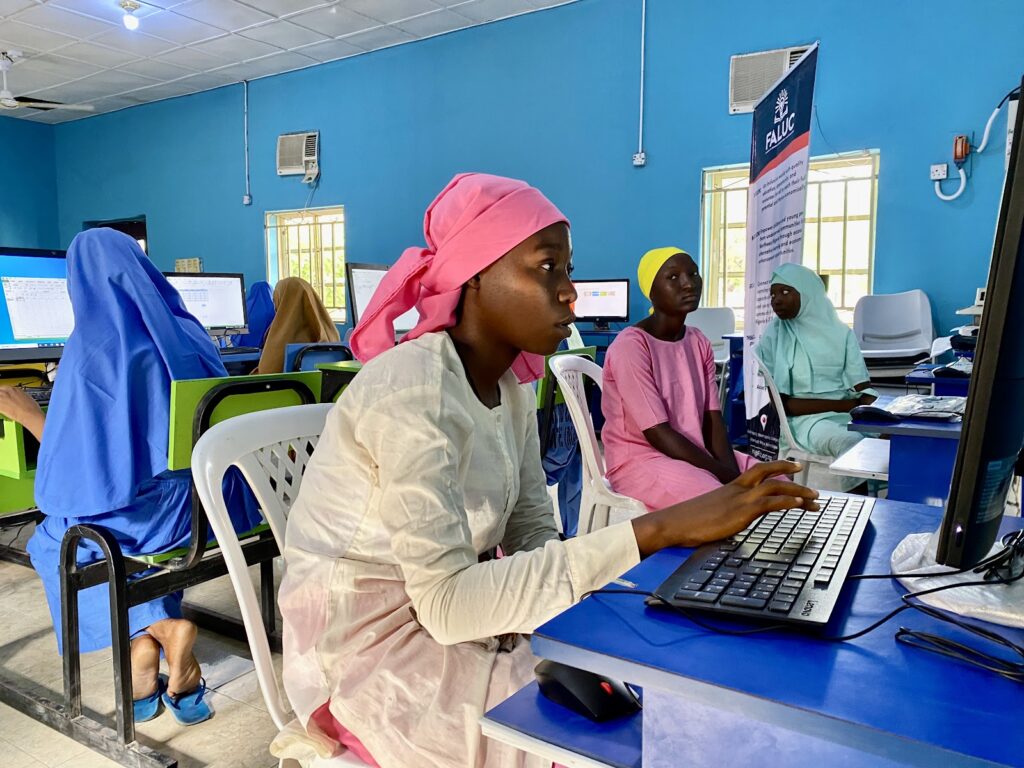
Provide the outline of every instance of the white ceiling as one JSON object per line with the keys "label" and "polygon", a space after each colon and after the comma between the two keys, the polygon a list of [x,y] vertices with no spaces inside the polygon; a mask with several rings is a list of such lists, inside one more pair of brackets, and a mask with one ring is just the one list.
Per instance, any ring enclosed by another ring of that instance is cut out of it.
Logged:
{"label": "white ceiling", "polygon": [[573,1],[569,0],[141,0],[139,30],[130,32],[123,28],[118,0],[0,0],[0,51],[15,49],[25,54],[7,75],[12,94],[66,103],[86,103],[95,107],[93,114],[59,109],[40,111],[23,108],[0,111],[0,115],[56,123],[301,68]]}

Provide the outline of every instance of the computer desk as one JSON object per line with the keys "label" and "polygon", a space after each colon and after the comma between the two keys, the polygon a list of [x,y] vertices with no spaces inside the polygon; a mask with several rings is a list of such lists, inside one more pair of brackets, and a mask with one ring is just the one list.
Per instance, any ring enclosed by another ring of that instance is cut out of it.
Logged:
{"label": "computer desk", "polygon": [[851,431],[877,435],[888,436],[890,442],[888,496],[890,500],[942,506],[947,498],[962,426],[961,422],[947,422],[921,419],[891,422],[860,420],[850,422],[847,428]]}
{"label": "computer desk", "polygon": [[[1024,728],[1020,727],[1024,690],[1020,684],[896,642],[893,633],[902,625],[970,642],[948,625],[908,610],[876,630],[853,641],[835,643],[818,640],[813,633],[791,630],[732,637],[706,631],[672,612],[644,606],[643,598],[626,595],[593,595],[542,626],[532,636],[532,651],[539,656],[621,679],[643,687],[644,711],[634,719],[598,725],[551,704],[530,685],[487,713],[481,724],[486,735],[570,766],[609,766],[639,768],[642,741],[643,768],[763,766],[964,766],[1021,765],[1024,760]],[[890,553],[907,533],[936,530],[942,512],[924,505],[878,500],[851,573],[888,573]],[[904,590],[895,580],[848,581],[827,634],[837,636],[862,629],[898,606]],[[692,550],[674,549],[654,554],[623,576],[643,590],[654,590]],[[1024,644],[1024,630],[989,626],[1018,644]],[[1004,531],[1021,527],[1020,518],[1005,519]],[[737,629],[753,625],[717,621]]]}
{"label": "computer desk", "polygon": [[935,364],[924,364],[918,366],[905,377],[905,383],[914,386],[927,386],[932,388],[932,394],[939,396],[956,396],[967,397],[970,378],[946,377],[935,377],[932,371],[943,366]]}

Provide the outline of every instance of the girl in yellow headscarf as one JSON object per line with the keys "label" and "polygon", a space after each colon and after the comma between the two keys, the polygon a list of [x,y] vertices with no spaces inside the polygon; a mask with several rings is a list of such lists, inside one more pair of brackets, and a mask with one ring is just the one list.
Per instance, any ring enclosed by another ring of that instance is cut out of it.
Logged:
{"label": "girl in yellow headscarf", "polygon": [[685,326],[687,315],[699,306],[703,281],[691,256],[680,248],[668,247],[648,251],[639,262],[638,280],[641,291],[653,304],[649,316],[619,334],[609,348],[604,363],[602,406],[606,421],[602,432],[609,480],[614,490],[642,501],[651,510],[699,496],[735,479],[742,472],[757,462],[752,457],[732,451],[721,414],[711,342],[698,329]]}

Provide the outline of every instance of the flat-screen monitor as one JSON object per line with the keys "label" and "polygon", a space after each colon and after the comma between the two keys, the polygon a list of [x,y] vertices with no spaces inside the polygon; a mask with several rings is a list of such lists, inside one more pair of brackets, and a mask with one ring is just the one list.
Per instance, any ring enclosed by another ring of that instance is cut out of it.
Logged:
{"label": "flat-screen monitor", "polygon": [[247,312],[244,281],[243,275],[239,273],[171,273],[164,273],[171,285],[177,290],[189,312],[210,332],[245,332],[247,324]]}
{"label": "flat-screen monitor", "polygon": [[1002,194],[988,279],[985,304],[949,498],[940,531],[937,553],[938,563],[963,568],[974,565],[984,558],[997,537],[1006,498],[1024,443],[1024,236],[1024,110],[1017,111],[1010,161]]}
{"label": "flat-screen monitor", "polygon": [[[349,308],[351,312],[352,325],[355,327],[388,269],[388,265],[347,262],[346,267],[347,284],[349,295]],[[396,319],[394,325],[396,333],[405,333],[412,329],[419,322],[419,313],[416,309],[412,308]]]}
{"label": "flat-screen monitor", "polygon": [[64,251],[27,249],[0,247],[0,348],[0,364],[53,361],[60,358],[66,340],[75,324],[67,288],[66,260]]}
{"label": "flat-screen monitor", "polygon": [[586,280],[574,281],[577,296],[574,311],[578,321],[592,322],[598,327],[607,327],[608,322],[627,322],[629,318],[629,279],[607,279],[605,280]]}

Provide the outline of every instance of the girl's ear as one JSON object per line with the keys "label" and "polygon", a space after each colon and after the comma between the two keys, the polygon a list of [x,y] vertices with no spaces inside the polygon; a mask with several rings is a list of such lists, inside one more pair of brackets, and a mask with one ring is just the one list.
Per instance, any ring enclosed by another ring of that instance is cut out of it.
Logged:
{"label": "girl's ear", "polygon": [[480,281],[480,275],[478,274],[468,280],[465,284],[466,287],[476,290],[479,289]]}

